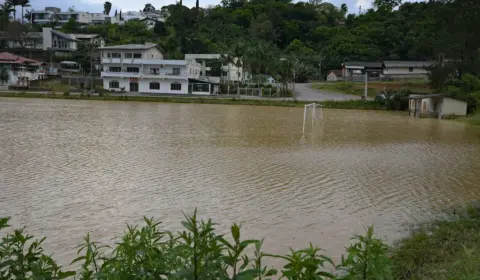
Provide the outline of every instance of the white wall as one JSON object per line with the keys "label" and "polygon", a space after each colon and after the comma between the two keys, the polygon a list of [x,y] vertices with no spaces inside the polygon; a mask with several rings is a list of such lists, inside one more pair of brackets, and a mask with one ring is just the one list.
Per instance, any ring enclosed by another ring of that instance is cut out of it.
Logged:
{"label": "white wall", "polygon": [[[139,87],[139,92],[144,93],[172,94],[188,94],[188,80],[170,80],[148,79],[141,79],[138,81]],[[104,89],[109,90],[109,82],[114,80],[119,82],[119,87],[125,87],[125,91],[129,93],[130,87],[130,80],[127,78],[103,78],[103,85]],[[150,82],[156,82],[160,83],[160,90],[150,90]],[[171,90],[171,83],[181,83],[181,91],[175,90]],[[116,89],[117,91],[120,89]]]}
{"label": "white wall", "polygon": [[43,50],[46,50],[52,47],[52,34],[51,32],[52,28],[44,28],[42,29],[43,41]]}
{"label": "white wall", "polygon": [[432,99],[430,98],[424,98],[426,99],[422,99],[421,106],[420,112],[421,111],[423,113],[427,113],[434,112],[434,104]]}
{"label": "white wall", "polygon": [[330,73],[329,75],[328,73],[327,80],[328,81],[337,81],[337,77],[334,73]]}
{"label": "white wall", "polygon": [[427,74],[430,72],[426,69],[417,67],[413,67],[412,72],[409,71],[409,67],[392,67],[390,68],[384,68],[383,72],[385,76],[386,75],[393,75],[400,74],[398,75],[421,74]]}
{"label": "white wall", "polygon": [[145,54],[144,59],[163,59],[164,56],[163,55],[157,48],[154,47],[150,49],[146,51],[145,50]]}
{"label": "white wall", "polygon": [[467,113],[467,104],[466,102],[450,98],[444,98],[443,102],[440,109],[440,116],[448,115],[465,116]]}

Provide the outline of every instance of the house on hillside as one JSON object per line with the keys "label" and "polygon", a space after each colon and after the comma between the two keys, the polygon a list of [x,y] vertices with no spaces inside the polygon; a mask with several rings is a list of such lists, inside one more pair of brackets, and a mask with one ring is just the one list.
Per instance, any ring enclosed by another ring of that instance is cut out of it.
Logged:
{"label": "house on hillside", "polygon": [[367,74],[369,80],[379,80],[382,73],[382,62],[345,62],[342,66],[342,71],[343,79],[349,81],[364,81]]}
{"label": "house on hillside", "polygon": [[467,113],[467,102],[447,97],[441,94],[430,94],[422,95],[417,94],[409,96],[409,114],[412,114],[416,117],[428,117],[443,118],[447,116],[465,116]]}
{"label": "house on hillside", "polygon": [[[251,80],[251,75],[247,72],[241,67],[237,67],[236,64],[238,58],[233,58],[233,62],[225,63],[222,62],[222,54],[185,54],[185,60],[195,61],[201,64],[201,75],[206,76],[212,79],[218,79],[218,81],[229,82],[238,82],[242,81],[246,82]],[[216,64],[221,62],[220,69],[212,69],[212,65]],[[211,74],[217,70],[219,70],[218,77],[215,72],[214,75]]]}
{"label": "house on hillside", "polygon": [[148,30],[151,30],[155,28],[155,24],[160,21],[154,18],[147,18],[149,17],[145,18],[141,20],[145,25]]}
{"label": "house on hillside", "polygon": [[30,59],[6,52],[2,52],[0,55],[0,71],[6,71],[8,74],[8,80],[6,81],[8,86],[15,86],[28,87],[30,81],[34,80],[43,79],[45,78],[44,64],[42,62]]}
{"label": "house on hillside", "polygon": [[411,79],[428,79],[429,72],[428,68],[434,64],[432,62],[422,61],[384,61],[382,66],[383,68],[383,76],[396,80]]}
{"label": "house on hillside", "polygon": [[189,94],[208,95],[212,93],[214,88],[214,83],[201,76],[201,65],[193,60],[170,60],[164,59],[163,53],[158,49],[156,44],[150,43],[144,44],[136,44],[109,46],[98,48],[101,52],[101,59],[102,69],[101,76],[103,80],[104,89],[112,91],[116,91],[137,92],[155,94]]}
{"label": "house on hillside", "polygon": [[343,71],[341,70],[332,70],[328,73],[327,77],[327,81],[342,81],[343,79]]}

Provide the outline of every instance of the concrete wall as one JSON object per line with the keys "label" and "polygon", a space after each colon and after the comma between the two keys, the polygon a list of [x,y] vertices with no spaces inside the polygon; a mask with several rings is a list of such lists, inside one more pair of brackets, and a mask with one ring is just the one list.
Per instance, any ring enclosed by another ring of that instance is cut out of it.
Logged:
{"label": "concrete wall", "polygon": [[52,47],[52,31],[51,33],[52,28],[44,28],[42,29],[43,41],[43,50],[46,50]]}
{"label": "concrete wall", "polygon": [[[139,88],[139,92],[144,93],[170,94],[188,94],[188,80],[169,80],[147,79],[138,79]],[[125,91],[128,92],[130,91],[130,80],[127,78],[103,78],[103,85],[104,89],[109,90],[109,83],[114,80],[119,82],[119,88],[125,87]],[[150,82],[156,82],[160,83],[160,90],[150,90]],[[171,90],[171,83],[177,83],[181,84],[181,90]],[[117,92],[120,89],[116,89]]]}
{"label": "concrete wall", "polygon": [[409,67],[393,67],[389,68],[384,68],[383,71],[383,75],[395,79],[428,79],[429,70],[425,69],[426,68],[413,67],[411,73]]}
{"label": "concrete wall", "polygon": [[450,98],[444,98],[444,99],[440,108],[440,116],[451,115],[461,116],[465,116],[467,113],[467,104],[466,102]]}
{"label": "concrete wall", "polygon": [[328,73],[327,80],[328,81],[336,81],[338,80],[336,75],[334,73],[330,73],[329,75]]}
{"label": "concrete wall", "polygon": [[427,114],[428,113],[433,113],[434,111],[434,103],[432,99],[430,98],[424,98],[426,99],[422,99],[420,112],[423,113]]}
{"label": "concrete wall", "polygon": [[163,59],[164,56],[163,55],[157,48],[154,47],[150,49],[146,51],[145,50],[144,57],[146,59]]}

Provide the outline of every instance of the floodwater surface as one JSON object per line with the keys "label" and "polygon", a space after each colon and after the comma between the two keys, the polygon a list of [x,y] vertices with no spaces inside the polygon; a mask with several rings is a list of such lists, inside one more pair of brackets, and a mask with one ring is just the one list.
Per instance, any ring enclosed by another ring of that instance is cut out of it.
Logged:
{"label": "floodwater surface", "polygon": [[89,230],[95,240],[111,244],[111,238],[122,234],[126,224],[142,223],[142,216],[153,216],[161,220],[167,229],[176,230],[181,228],[182,211],[189,214],[197,207],[202,218],[210,217],[218,224],[219,232],[226,232],[233,221],[242,223],[242,238],[265,238],[265,252],[286,254],[289,247],[302,248],[313,242],[335,257],[343,253],[345,244],[353,234],[361,233],[367,225],[374,225],[379,235],[391,241],[403,235],[410,224],[430,219],[446,208],[480,198],[480,134],[477,128],[460,122],[410,118],[403,113],[345,110],[323,110],[323,120],[306,126],[306,132],[302,133],[303,108],[259,107],[192,104],[176,104],[0,98],[0,216],[11,216],[14,227],[26,226],[29,232],[39,236],[47,235],[46,246],[62,264],[68,263],[74,256],[76,247]]}

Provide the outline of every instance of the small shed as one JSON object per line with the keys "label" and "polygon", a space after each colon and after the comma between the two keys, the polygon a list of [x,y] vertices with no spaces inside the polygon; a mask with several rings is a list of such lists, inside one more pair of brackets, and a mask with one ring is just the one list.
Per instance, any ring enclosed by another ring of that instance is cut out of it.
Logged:
{"label": "small shed", "polygon": [[418,94],[414,95],[409,95],[409,114],[412,114],[416,117],[433,117],[444,118],[447,116],[465,116],[467,113],[467,102],[445,96],[441,94],[429,94],[421,95]]}
{"label": "small shed", "polygon": [[343,80],[343,74],[342,70],[332,70],[328,73],[327,77],[327,81],[339,81]]}

